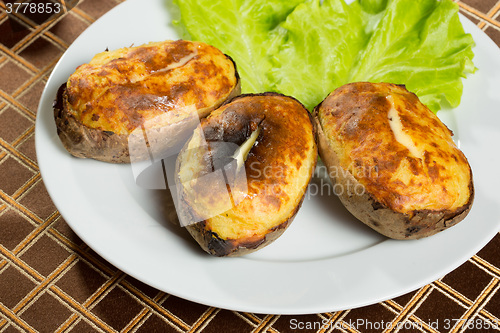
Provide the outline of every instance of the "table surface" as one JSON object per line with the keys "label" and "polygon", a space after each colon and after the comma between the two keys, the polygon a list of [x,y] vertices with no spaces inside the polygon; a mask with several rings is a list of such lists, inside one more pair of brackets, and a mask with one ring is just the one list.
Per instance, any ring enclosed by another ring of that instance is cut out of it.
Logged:
{"label": "table surface", "polygon": [[[240,313],[206,306],[187,301],[154,289],[127,275],[114,267],[89,248],[67,225],[48,196],[37,165],[34,140],[34,126],[39,99],[49,76],[58,59],[79,34],[103,14],[121,2],[120,0],[92,0],[74,1],[68,0],[67,5],[74,8],[55,17],[7,17],[5,4],[13,1],[0,2],[0,333],[15,332],[291,332],[381,332],[387,327],[386,323],[393,322],[394,327],[386,331],[413,332],[485,332],[500,331],[500,234],[478,253],[451,273],[409,294],[366,307],[336,312],[297,316]],[[458,2],[461,12],[475,23],[500,46],[500,0],[467,0]]]}

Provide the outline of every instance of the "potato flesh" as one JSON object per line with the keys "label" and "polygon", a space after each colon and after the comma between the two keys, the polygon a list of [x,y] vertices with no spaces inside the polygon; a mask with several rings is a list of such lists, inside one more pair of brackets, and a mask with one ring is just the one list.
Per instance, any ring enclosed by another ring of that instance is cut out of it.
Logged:
{"label": "potato flesh", "polygon": [[[412,94],[400,86],[385,84],[356,83],[341,87],[329,96],[318,108],[318,116],[322,129],[339,159],[341,166],[350,172],[374,199],[396,212],[405,213],[428,210],[434,211],[447,210],[452,211],[460,208],[469,203],[471,195],[472,174],[466,158],[453,142],[450,130]],[[398,129],[391,125],[391,121],[398,121],[402,126]],[[398,119],[390,119],[389,114],[396,112]]]}
{"label": "potato flesh", "polygon": [[66,107],[78,121],[90,128],[113,132],[117,134],[128,134],[137,128],[144,127],[153,129],[179,122],[191,116],[195,112],[202,118],[216,106],[220,105],[232,92],[238,82],[233,62],[216,48],[203,43],[179,40],[151,43],[141,46],[108,51],[98,54],[87,64],[81,65],[69,78],[67,84],[68,101]]}
{"label": "potato flesh", "polygon": [[[217,234],[223,239],[242,239],[256,236],[262,237],[272,229],[287,221],[291,216],[295,214],[295,210],[302,200],[308,184],[311,177],[312,171],[307,170],[307,164],[303,170],[288,170],[284,176],[290,181],[284,181],[281,176],[266,180],[265,187],[257,181],[253,184],[250,180],[250,184],[249,192],[245,195],[245,199],[236,206],[222,214],[219,214],[207,220],[207,227]],[[291,163],[285,159],[282,163]],[[308,157],[311,162],[313,154]]]}
{"label": "potato flesh", "polygon": [[[296,101],[288,97],[271,95],[254,97],[246,96],[238,98],[211,113],[209,117],[203,120],[201,125],[205,130],[210,127],[215,128],[219,131],[230,131],[236,122],[251,122],[253,131],[261,121],[260,133],[245,162],[246,182],[249,191],[238,193],[232,191],[232,196],[244,195],[243,200],[229,209],[205,219],[206,229],[217,234],[222,240],[235,240],[244,243],[252,239],[261,239],[274,228],[286,222],[294,216],[303,198],[315,166],[317,154],[311,122],[306,110]],[[183,191],[186,202],[196,211],[200,207],[214,207],[214,212],[221,207],[215,207],[222,200],[217,195],[218,191],[212,188],[196,190],[192,187]],[[195,166],[188,162],[187,153],[180,155],[180,182],[186,184],[196,172],[196,168],[201,171],[205,166]],[[199,131],[187,146],[192,148],[200,136]],[[199,157],[191,160],[202,162]]]}

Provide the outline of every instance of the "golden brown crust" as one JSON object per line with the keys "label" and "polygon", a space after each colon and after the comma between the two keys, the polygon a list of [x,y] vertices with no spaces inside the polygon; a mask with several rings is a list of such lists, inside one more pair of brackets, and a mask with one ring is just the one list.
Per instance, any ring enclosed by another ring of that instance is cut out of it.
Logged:
{"label": "golden brown crust", "polygon": [[217,49],[207,44],[182,40],[149,44],[107,52],[98,55],[88,64],[81,65],[69,78],[67,84],[67,107],[77,120],[88,127],[114,132],[120,134],[130,134],[134,129],[147,124],[149,129],[162,124],[155,119],[159,116],[163,117],[170,112],[174,118],[176,113],[211,108],[224,102],[237,84],[236,72],[232,61]]}
{"label": "golden brown crust", "polygon": [[[217,155],[215,142],[231,142],[238,146],[242,144],[250,134],[259,127],[260,133],[244,164],[246,192],[240,191],[234,186],[230,188],[233,199],[239,197],[238,203],[222,212],[209,216],[204,216],[212,207],[216,212],[223,209],[218,205],[226,194],[226,186],[215,185],[214,181],[203,184],[202,176],[213,171],[212,167],[200,166],[192,167],[188,157],[189,142],[178,157],[177,170],[181,209],[180,216],[193,236],[208,253],[219,256],[233,256],[242,255],[264,247],[280,236],[291,222],[301,205],[317,159],[317,153],[310,116],[306,109],[295,99],[277,93],[267,93],[238,96],[215,111],[201,123],[204,137],[212,148],[206,154]],[[195,159],[199,158],[197,163],[204,164],[211,159],[203,157],[204,153],[197,153]],[[186,170],[191,170],[192,174],[188,177]],[[190,142],[195,142],[196,132]],[[197,182],[189,183],[190,177]]]}
{"label": "golden brown crust", "polygon": [[141,46],[104,52],[95,56],[90,63],[79,66],[66,83],[64,93],[58,95],[59,100],[55,109],[55,117],[59,135],[66,149],[75,156],[92,158],[113,163],[129,163],[131,148],[134,159],[145,158],[149,155],[142,146],[140,151],[128,145],[129,140],[143,140],[145,133],[148,141],[148,146],[158,150],[170,148],[186,140],[190,132],[200,120],[228,99],[240,94],[240,82],[234,61],[215,48],[203,43],[179,40],[148,44]]}
{"label": "golden brown crust", "polygon": [[[474,196],[472,171],[464,155],[451,141],[451,132],[432,114],[425,113],[417,98],[400,86],[385,84],[356,83],[341,87],[315,109],[315,129],[320,155],[329,169],[329,173],[333,182],[342,186],[343,190],[338,197],[349,211],[360,220],[380,233],[392,238],[401,239],[412,239],[426,237],[441,231],[463,220],[471,208]],[[409,142],[407,147],[396,140],[394,130],[390,127],[387,115],[392,106],[387,103],[386,96],[394,92],[401,95],[401,100],[407,110],[414,111],[418,121],[400,109],[401,121],[407,127],[411,127],[411,137],[417,148],[422,147],[421,161],[408,150],[420,153]],[[460,174],[449,174],[448,169],[460,172]],[[442,189],[443,193],[431,192],[436,188]],[[407,169],[400,166],[406,163],[411,167]],[[455,181],[459,185],[447,186]],[[369,173],[366,168],[378,171]],[[466,199],[461,198],[465,191]],[[447,199],[439,200],[448,195]]]}
{"label": "golden brown crust", "polygon": [[315,130],[317,137],[318,147],[322,159],[324,163],[328,168],[329,175],[336,175],[330,178],[334,184],[340,184],[342,191],[339,191],[338,196],[345,207],[359,220],[381,234],[394,239],[417,239],[431,236],[452,226],[463,220],[467,215],[471,209],[474,197],[474,191],[472,185],[470,189],[472,193],[467,204],[455,211],[445,210],[436,211],[428,210],[423,210],[415,211],[410,214],[399,213],[379,202],[365,189],[349,171],[345,169],[339,164],[339,160],[334,150],[330,147],[328,140],[324,134],[318,121],[316,120]]}

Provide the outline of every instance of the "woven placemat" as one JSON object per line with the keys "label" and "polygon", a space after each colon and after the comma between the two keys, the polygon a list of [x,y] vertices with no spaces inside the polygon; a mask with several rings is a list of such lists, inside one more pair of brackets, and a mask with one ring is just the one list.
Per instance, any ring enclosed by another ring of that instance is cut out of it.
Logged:
{"label": "woven placemat", "polygon": [[[500,332],[500,234],[476,255],[451,273],[409,294],[366,307],[338,312],[298,316],[272,315],[235,312],[201,305],[161,292],[138,281],[115,268],[88,247],[67,225],[48,196],[38,169],[34,141],[34,126],[39,99],[52,69],[62,54],[81,32],[121,0],[86,0],[78,2],[66,1],[69,9],[53,16],[9,17],[4,9],[15,1],[0,2],[0,333],[25,332],[307,332]],[[461,11],[500,46],[500,0],[468,0],[458,2]]]}

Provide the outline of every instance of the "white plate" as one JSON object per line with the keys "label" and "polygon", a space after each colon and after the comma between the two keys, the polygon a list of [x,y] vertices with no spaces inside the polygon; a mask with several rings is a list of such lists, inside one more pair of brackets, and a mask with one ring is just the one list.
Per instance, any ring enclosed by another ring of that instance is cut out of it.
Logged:
{"label": "white plate", "polygon": [[385,239],[352,218],[334,197],[314,195],[315,184],[293,223],[280,239],[257,253],[241,258],[214,258],[201,252],[184,230],[166,223],[158,198],[166,191],[147,190],[135,185],[131,167],[73,158],[63,148],[57,136],[53,118],[52,103],[57,89],[79,65],[89,61],[94,54],[104,50],[159,40],[177,38],[163,0],[129,0],[113,9],[87,29],[67,50],[52,73],[41,99],[36,125],[36,146],[38,161],[44,181],[49,193],[65,220],[86,243],[109,262],[130,275],[154,287],[182,298],[212,306],[242,311],[278,314],[296,314],[315,313],[359,307],[395,297],[414,290],[447,274],[476,253],[498,232],[500,223],[500,197],[496,191],[500,186],[500,179],[497,175],[500,161],[496,146],[500,140],[500,49],[473,24],[462,17],[465,29],[472,34],[477,44],[475,63],[480,70],[464,82],[464,96],[459,109],[439,112],[439,116],[452,128],[473,168],[476,191],[475,203],[468,217],[455,227],[429,238],[416,241],[397,241]]}

